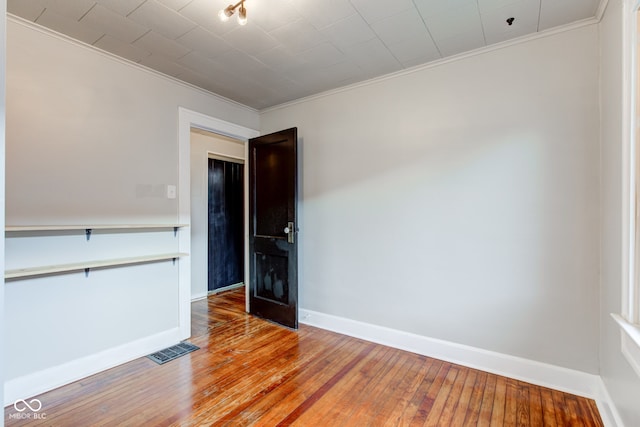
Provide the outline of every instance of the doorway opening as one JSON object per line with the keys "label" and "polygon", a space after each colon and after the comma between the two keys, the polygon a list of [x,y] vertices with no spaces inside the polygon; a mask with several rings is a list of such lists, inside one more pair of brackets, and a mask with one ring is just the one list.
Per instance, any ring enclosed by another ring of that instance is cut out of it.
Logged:
{"label": "doorway opening", "polygon": [[245,261],[244,232],[244,166],[241,161],[224,159],[217,156],[208,159],[208,291],[209,295],[237,288],[244,285],[244,265]]}

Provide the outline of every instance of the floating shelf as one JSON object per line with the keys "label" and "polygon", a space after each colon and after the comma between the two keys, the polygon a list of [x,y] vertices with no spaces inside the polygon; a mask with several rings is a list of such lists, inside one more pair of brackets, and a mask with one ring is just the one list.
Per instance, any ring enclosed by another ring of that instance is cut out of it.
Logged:
{"label": "floating shelf", "polygon": [[6,232],[37,231],[55,231],[78,230],[106,230],[131,229],[178,228],[187,227],[189,224],[95,224],[91,225],[87,224],[88,225],[26,225],[12,226],[8,225],[4,228]]}
{"label": "floating shelf", "polygon": [[188,253],[170,253],[163,254],[133,257],[105,260],[101,260],[78,263],[43,266],[15,269],[5,271],[5,279],[11,279],[57,273],[79,271],[84,270],[86,274],[90,269],[95,268],[119,266],[141,263],[152,262],[167,260],[188,256]]}

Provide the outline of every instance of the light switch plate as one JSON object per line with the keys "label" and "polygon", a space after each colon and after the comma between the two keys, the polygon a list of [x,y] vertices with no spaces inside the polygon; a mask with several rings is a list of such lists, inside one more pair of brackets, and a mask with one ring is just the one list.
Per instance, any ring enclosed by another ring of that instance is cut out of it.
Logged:
{"label": "light switch plate", "polygon": [[176,197],[176,186],[174,185],[167,185],[167,198],[170,199],[175,199]]}

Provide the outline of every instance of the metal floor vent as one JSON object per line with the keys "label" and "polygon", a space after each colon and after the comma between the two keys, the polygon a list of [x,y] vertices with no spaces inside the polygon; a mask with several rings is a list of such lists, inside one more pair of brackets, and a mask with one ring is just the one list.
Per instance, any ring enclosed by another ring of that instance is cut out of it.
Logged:
{"label": "metal floor vent", "polygon": [[159,351],[146,357],[159,364],[163,364],[189,353],[199,349],[199,347],[187,342],[183,342],[176,345]]}

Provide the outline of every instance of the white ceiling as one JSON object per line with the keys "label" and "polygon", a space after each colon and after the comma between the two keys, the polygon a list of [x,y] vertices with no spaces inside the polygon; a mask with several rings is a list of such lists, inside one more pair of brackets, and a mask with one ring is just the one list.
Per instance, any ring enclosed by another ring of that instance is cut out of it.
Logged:
{"label": "white ceiling", "polygon": [[[239,27],[234,15],[228,22],[220,22],[217,12],[234,0],[7,0],[8,12],[109,52],[257,109],[261,109],[295,99],[393,72],[514,38],[594,17],[600,0],[245,0],[249,24]],[[510,17],[516,18],[511,27],[505,21]]]}

